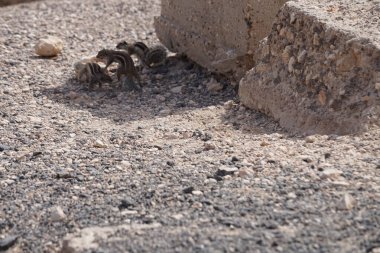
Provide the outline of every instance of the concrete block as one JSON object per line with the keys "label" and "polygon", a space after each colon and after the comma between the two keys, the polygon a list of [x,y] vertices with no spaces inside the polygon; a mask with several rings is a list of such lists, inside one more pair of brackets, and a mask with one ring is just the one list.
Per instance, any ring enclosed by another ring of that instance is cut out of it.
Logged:
{"label": "concrete block", "polygon": [[363,131],[369,128],[380,124],[380,35],[379,22],[380,12],[379,1],[333,0],[304,0],[287,2],[278,15],[268,38],[262,41],[257,54],[258,58],[257,64],[240,82],[239,93],[241,102],[247,106],[264,112],[278,120],[283,127],[305,133],[338,134],[348,134]]}
{"label": "concrete block", "polygon": [[242,77],[247,70],[253,67],[254,63],[253,54],[260,40],[269,34],[275,15],[286,0],[241,0],[237,1],[225,0],[210,0],[206,1],[202,0],[162,0],[162,5],[161,16],[156,17],[155,22],[156,33],[163,44],[174,52],[184,53],[193,60],[204,67],[216,72],[225,73],[232,72],[238,76]]}

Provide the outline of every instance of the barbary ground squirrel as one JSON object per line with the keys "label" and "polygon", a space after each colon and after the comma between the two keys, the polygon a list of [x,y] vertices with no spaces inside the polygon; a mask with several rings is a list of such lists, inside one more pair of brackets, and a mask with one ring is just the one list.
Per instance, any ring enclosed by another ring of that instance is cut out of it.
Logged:
{"label": "barbary ground squirrel", "polygon": [[[103,49],[98,52],[96,58],[103,60],[106,60],[106,64],[105,69],[106,69],[114,62],[118,63],[118,67],[116,73],[118,80],[121,81],[121,86],[127,90],[141,90],[141,79],[135,67],[134,63],[132,59],[128,53],[123,51],[111,50]],[[135,78],[138,82],[138,85],[134,81]]]}
{"label": "barbary ground squirrel", "polygon": [[93,62],[87,62],[83,67],[78,73],[77,77],[79,81],[83,81],[89,83],[89,89],[93,89],[95,84],[98,83],[99,87],[101,87],[103,82],[107,82],[110,83],[112,82],[112,78],[105,72],[105,70],[100,67],[97,63]]}
{"label": "barbary ground squirrel", "polygon": [[154,67],[158,67],[164,64],[166,60],[167,56],[167,52],[166,50],[163,46],[157,45],[150,48],[144,43],[142,42],[129,43],[125,41],[124,41],[117,44],[116,48],[126,50],[130,55],[134,55],[137,56],[141,64],[145,67],[153,68]]}

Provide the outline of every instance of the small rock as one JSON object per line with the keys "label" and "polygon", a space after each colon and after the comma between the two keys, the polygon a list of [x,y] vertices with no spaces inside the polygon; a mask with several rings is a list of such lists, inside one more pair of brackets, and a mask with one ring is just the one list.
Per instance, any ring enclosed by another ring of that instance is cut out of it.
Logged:
{"label": "small rock", "polygon": [[134,215],[138,214],[138,211],[136,210],[123,210],[125,211],[121,211],[120,214],[123,215]]}
{"label": "small rock", "polygon": [[318,46],[320,45],[320,39],[318,34],[316,32],[313,37],[313,45]]}
{"label": "small rock", "polygon": [[27,151],[21,151],[23,152],[18,152],[16,156],[16,160],[19,161],[25,161],[31,154]]}
{"label": "small rock", "polygon": [[175,214],[170,217],[174,218],[176,220],[182,220],[183,219],[183,215],[181,214]]}
{"label": "small rock", "polygon": [[325,91],[323,90],[321,90],[318,95],[318,99],[321,105],[324,105],[322,106],[326,105],[327,100],[327,96]]}
{"label": "small rock", "polygon": [[303,63],[305,60],[307,55],[307,51],[305,50],[304,50],[300,52],[297,58],[297,60],[299,63]]}
{"label": "small rock", "polygon": [[254,173],[253,169],[249,168],[242,168],[237,172],[237,176],[243,178],[245,178],[250,177],[254,175]]}
{"label": "small rock", "polygon": [[63,41],[57,37],[52,36],[48,36],[47,38],[40,39],[40,41],[36,44],[35,49],[35,53],[40,56],[48,57],[52,57],[57,55],[62,52],[63,46]]}
{"label": "small rock", "polygon": [[0,152],[7,150],[11,150],[12,148],[9,146],[0,144]]}
{"label": "small rock", "polygon": [[291,13],[290,18],[290,22],[291,24],[295,23],[296,20],[295,13]]}
{"label": "small rock", "polygon": [[296,62],[296,58],[293,56],[292,56],[289,61],[288,66],[288,70],[291,74],[294,70],[294,65]]}
{"label": "small rock", "polygon": [[173,93],[178,94],[182,92],[183,86],[178,86],[171,89],[172,94]]}
{"label": "small rock", "polygon": [[5,183],[7,185],[11,185],[15,183],[15,180],[9,179],[5,179],[7,180],[3,180],[2,183]]}
{"label": "small rock", "polygon": [[337,186],[349,186],[350,184],[342,178],[343,179],[333,181],[332,183],[331,181],[332,185]]}
{"label": "small rock", "polygon": [[216,146],[214,144],[210,143],[205,143],[204,146],[204,150],[206,151],[215,150],[216,148]]}
{"label": "small rock", "polygon": [[206,86],[208,91],[211,92],[217,92],[222,90],[223,89],[223,85],[218,82],[213,78],[206,84]]}
{"label": "small rock", "polygon": [[188,187],[184,189],[183,188],[183,193],[187,194],[191,194],[194,190],[194,187],[190,186],[191,187]]}
{"label": "small rock", "polygon": [[174,167],[175,166],[175,162],[171,160],[170,160],[166,162],[167,165],[171,167]]}
{"label": "small rock", "polygon": [[128,161],[121,161],[120,164],[123,169],[130,169],[131,167],[131,163]]}
{"label": "small rock", "polygon": [[66,219],[66,215],[60,206],[54,206],[56,207],[52,207],[51,212],[51,220],[54,222],[62,221],[62,220]]}
{"label": "small rock", "polygon": [[172,112],[171,111],[170,109],[164,109],[158,112],[160,113],[158,114],[163,115],[168,115]]}
{"label": "small rock", "polygon": [[297,195],[293,192],[291,192],[287,194],[287,197],[290,199],[296,199],[297,197]]}
{"label": "small rock", "polygon": [[316,141],[316,137],[314,136],[307,136],[305,139],[306,143],[314,143]]}
{"label": "small rock", "polygon": [[119,210],[128,209],[129,209],[136,206],[136,202],[131,198],[129,197],[125,197],[122,201],[121,199],[121,204],[118,206]]}
{"label": "small rock", "polygon": [[356,201],[354,197],[347,193],[345,194],[344,194],[343,198],[339,204],[338,205],[338,209],[345,210],[349,210],[353,209],[356,203]]}
{"label": "small rock", "polygon": [[94,147],[99,148],[105,148],[108,146],[105,144],[100,140],[96,140],[94,144],[93,145]]}
{"label": "small rock", "polygon": [[233,100],[230,100],[224,103],[224,108],[227,110],[231,110],[234,106],[235,104]]}
{"label": "small rock", "polygon": [[157,95],[156,98],[158,101],[162,102],[166,101],[166,100],[165,96],[159,95]]}
{"label": "small rock", "polygon": [[203,195],[203,192],[198,190],[194,190],[196,191],[192,191],[192,194],[198,196]]}
{"label": "small rock", "polygon": [[335,178],[340,177],[340,176],[343,172],[339,170],[331,168],[332,169],[327,169],[323,171],[321,177],[322,179]]}
{"label": "small rock", "polygon": [[204,183],[207,184],[213,184],[217,183],[217,180],[213,178],[209,178],[205,180]]}
{"label": "small rock", "polygon": [[223,177],[228,175],[232,175],[239,170],[237,169],[239,168],[235,167],[221,166],[216,173],[216,176]]}
{"label": "small rock", "polygon": [[203,204],[199,202],[194,202],[191,207],[195,209],[199,209],[203,207]]}
{"label": "small rock", "polygon": [[293,56],[292,56],[289,61],[288,68],[289,73],[293,73],[294,69],[294,65],[296,62],[296,58]]}
{"label": "small rock", "polygon": [[270,144],[270,143],[266,141],[262,141],[260,144],[261,147],[269,146]]}
{"label": "small rock", "polygon": [[72,91],[70,91],[68,95],[68,99],[69,98],[72,100],[74,100],[80,97],[80,94],[76,92]]}

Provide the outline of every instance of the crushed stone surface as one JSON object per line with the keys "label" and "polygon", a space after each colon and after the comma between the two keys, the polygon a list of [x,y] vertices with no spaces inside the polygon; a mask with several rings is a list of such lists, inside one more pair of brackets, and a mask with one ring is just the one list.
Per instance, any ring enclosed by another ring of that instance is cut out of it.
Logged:
{"label": "crushed stone surface", "polygon": [[[98,238],[96,249],[82,252],[378,252],[380,245],[380,129],[376,127],[361,135],[337,136],[333,135],[297,136],[283,130],[272,119],[239,105],[236,93],[228,81],[201,68],[184,57],[172,57],[164,68],[141,71],[144,84],[142,93],[125,92],[110,84],[92,91],[74,79],[73,64],[80,59],[95,55],[101,48],[113,48],[121,40],[141,40],[150,45],[158,43],[152,24],[160,9],[158,0],[82,0],[42,1],[0,8],[0,242],[14,243],[13,252],[58,252],[66,235],[77,233],[89,227],[130,226],[104,238]],[[51,59],[36,57],[33,46],[39,39],[52,34],[62,39],[65,45],[61,55]],[[219,91],[207,91],[207,84],[215,80],[225,87]],[[145,228],[133,230],[138,226]]]}

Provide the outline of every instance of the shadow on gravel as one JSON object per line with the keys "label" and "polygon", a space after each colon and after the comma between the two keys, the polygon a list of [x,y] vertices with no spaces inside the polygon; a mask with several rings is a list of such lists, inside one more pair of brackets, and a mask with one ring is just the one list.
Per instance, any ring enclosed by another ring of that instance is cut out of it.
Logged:
{"label": "shadow on gravel", "polygon": [[[63,104],[75,110],[87,110],[97,117],[107,118],[119,123],[137,120],[181,114],[185,112],[211,106],[222,105],[227,101],[232,99],[236,99],[236,92],[227,78],[217,75],[211,73],[185,57],[170,57],[167,65],[159,69],[151,69],[143,72],[142,77],[144,86],[142,92],[129,92],[121,90],[116,84],[105,84],[100,88],[96,88],[92,91],[85,85],[81,84],[75,79],[73,70],[72,78],[68,79],[64,85],[57,87],[43,89],[42,93],[53,101]],[[214,79],[223,86],[223,90],[216,92],[211,92],[207,90],[207,83]]]}
{"label": "shadow on gravel", "polygon": [[284,129],[276,122],[273,119],[266,115],[257,111],[246,108],[242,106],[238,106],[237,104],[232,103],[226,106],[225,104],[226,110],[222,117],[222,122],[226,125],[230,125],[236,130],[238,130],[248,134],[256,134],[254,135],[263,134],[270,134],[277,133],[287,137],[292,138],[296,136],[288,132]]}

